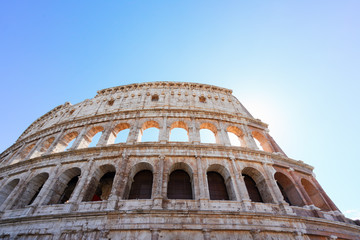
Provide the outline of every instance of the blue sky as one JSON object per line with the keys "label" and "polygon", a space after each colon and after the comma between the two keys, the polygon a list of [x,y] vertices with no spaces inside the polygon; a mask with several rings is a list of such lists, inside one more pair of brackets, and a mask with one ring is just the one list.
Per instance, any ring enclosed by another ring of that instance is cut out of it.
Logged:
{"label": "blue sky", "polygon": [[0,31],[1,127],[0,151],[4,150],[16,141],[17,137],[36,119],[58,105],[68,101],[76,103],[95,96],[97,90],[109,87],[137,82],[158,81],[187,81],[212,84],[233,89],[235,95],[254,116],[269,124],[270,133],[289,157],[314,165],[317,179],[335,204],[349,217],[360,218],[360,193],[358,185],[360,181],[359,145],[360,61],[360,1],[151,1],[12,1],[1,2],[0,13]]}

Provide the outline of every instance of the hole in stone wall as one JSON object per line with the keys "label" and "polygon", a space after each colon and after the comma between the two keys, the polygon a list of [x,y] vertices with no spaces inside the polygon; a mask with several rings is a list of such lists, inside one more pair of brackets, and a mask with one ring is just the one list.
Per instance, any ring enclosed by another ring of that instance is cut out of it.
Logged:
{"label": "hole in stone wall", "polygon": [[253,138],[255,142],[258,149],[264,151],[264,150],[260,142],[255,138]]}
{"label": "hole in stone wall", "polygon": [[199,99],[200,102],[205,103],[206,102],[206,98],[204,96],[200,96]]}
{"label": "hole in stone wall", "polygon": [[0,192],[0,206],[1,206],[3,202],[4,202],[14,189],[17,185],[19,181],[19,179],[14,179],[16,180],[13,180],[3,187]]}
{"label": "hole in stone wall", "polygon": [[143,170],[139,172],[134,176],[133,181],[128,199],[151,199],[152,188],[153,180],[153,175],[151,171],[149,170]]}
{"label": "hole in stone wall", "polygon": [[201,129],[200,132],[200,139],[201,143],[216,143],[216,139],[215,135],[211,130],[207,129]]}
{"label": "hole in stone wall", "polygon": [[102,134],[102,132],[99,132],[95,134],[91,140],[91,141],[88,147],[96,147],[97,143],[98,143]]}
{"label": "hole in stone wall", "polygon": [[72,146],[75,141],[75,138],[71,140],[64,150],[64,151],[68,151]]}
{"label": "hole in stone wall", "polygon": [[108,101],[108,105],[111,106],[113,106],[115,100],[113,99],[112,99]]}
{"label": "hole in stone wall", "polygon": [[97,187],[95,193],[92,198],[91,201],[97,201],[108,200],[108,198],[110,195],[112,188],[115,172],[108,172],[101,178]]}
{"label": "hole in stone wall", "polygon": [[125,143],[127,140],[128,134],[129,136],[130,129],[125,129],[121,131],[117,134],[114,144],[115,142],[115,144],[120,143]]}
{"label": "hole in stone wall", "polygon": [[151,100],[152,101],[158,101],[159,100],[159,96],[156,94],[154,95],[152,95]]}
{"label": "hole in stone wall", "polygon": [[220,174],[214,171],[211,171],[207,172],[207,177],[209,190],[210,200],[229,200],[229,196],[227,190],[224,179],[223,178]]}
{"label": "hole in stone wall", "polygon": [[228,132],[229,140],[230,140],[230,144],[233,146],[241,146],[241,143],[238,136],[231,132]]}
{"label": "hole in stone wall", "polygon": [[173,128],[170,133],[170,137],[169,141],[182,142],[188,142],[189,140],[188,131],[182,128]]}
{"label": "hole in stone wall", "polygon": [[167,193],[167,197],[170,199],[193,199],[192,194],[192,189],[190,176],[183,170],[175,170],[170,174],[169,179]]}
{"label": "hole in stone wall", "polygon": [[255,182],[251,177],[245,174],[243,174],[244,180],[249,196],[250,200],[254,202],[264,202],[262,198]]}
{"label": "hole in stone wall", "polygon": [[141,142],[154,142],[158,141],[159,131],[160,130],[154,127],[150,128],[149,128],[145,130],[144,130],[141,138]]}

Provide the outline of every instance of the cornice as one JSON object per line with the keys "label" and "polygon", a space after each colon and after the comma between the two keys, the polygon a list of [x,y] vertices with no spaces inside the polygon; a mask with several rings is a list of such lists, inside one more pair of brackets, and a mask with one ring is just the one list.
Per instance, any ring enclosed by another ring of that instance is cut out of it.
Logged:
{"label": "cornice", "polygon": [[188,82],[178,82],[164,81],[161,81],[157,82],[153,82],[137,83],[126,85],[108,88],[97,91],[98,95],[96,96],[102,96],[112,94],[116,92],[124,92],[137,90],[142,89],[147,90],[153,88],[171,88],[178,89],[180,88],[201,90],[212,91],[222,92],[226,94],[232,94],[232,90],[212,85],[196,83]]}

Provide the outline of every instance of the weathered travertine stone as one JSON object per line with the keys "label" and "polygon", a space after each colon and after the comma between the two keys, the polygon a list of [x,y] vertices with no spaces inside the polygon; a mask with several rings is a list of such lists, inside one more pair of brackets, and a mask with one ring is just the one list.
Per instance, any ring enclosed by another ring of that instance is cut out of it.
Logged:
{"label": "weathered travertine stone", "polygon": [[[102,90],[93,98],[74,105],[67,103],[57,107],[38,119],[28,127],[15,143],[0,155],[0,239],[207,239],[295,239],[360,239],[360,226],[351,220],[344,217],[320,186],[313,174],[313,168],[303,162],[288,158],[269,134],[266,124],[253,117],[232,94],[232,90],[204,84],[169,82],[154,82],[121,86]],[[170,141],[171,132],[179,127],[187,132],[188,142]],[[180,187],[174,194],[180,194],[185,184],[191,193],[190,199],[170,198],[171,187]],[[159,133],[152,142],[142,142],[142,136],[150,128],[157,128]],[[200,133],[205,128],[214,134],[215,143],[204,143]],[[173,180],[175,172],[181,172],[187,181],[182,185]],[[235,134],[241,146],[233,146],[228,133]],[[123,131],[130,131],[120,144],[116,142]],[[97,134],[101,134],[98,143],[90,148],[91,142]]]}

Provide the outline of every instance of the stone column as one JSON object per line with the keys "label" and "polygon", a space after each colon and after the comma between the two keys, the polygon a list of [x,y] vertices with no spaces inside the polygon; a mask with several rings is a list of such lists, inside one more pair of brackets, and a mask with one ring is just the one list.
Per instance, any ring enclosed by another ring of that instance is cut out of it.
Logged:
{"label": "stone column", "polygon": [[267,184],[269,191],[274,202],[275,203],[280,203],[284,202],[283,197],[280,190],[277,185],[275,180],[273,176],[275,169],[267,163],[264,162],[263,164],[263,168],[266,175],[267,176],[264,176],[266,184]]}
{"label": "stone column", "polygon": [[77,207],[78,204],[82,202],[82,199],[83,195],[84,195],[92,176],[89,175],[92,169],[93,163],[93,158],[89,159],[88,163],[83,169],[82,167],[82,172],[79,178],[78,183],[71,196],[68,202],[68,204],[71,204],[70,211],[75,211]]}
{"label": "stone column", "polygon": [[134,123],[130,128],[129,134],[127,139],[127,143],[133,144],[137,142],[138,140],[139,132],[141,127],[139,127],[139,122],[137,118]]}
{"label": "stone column", "polygon": [[29,174],[24,178],[21,178],[16,186],[9,195],[0,207],[0,212],[10,209],[13,205],[17,199],[19,196],[20,198],[20,194],[22,194],[23,190],[26,186],[27,181],[25,180],[28,180]]}
{"label": "stone column", "polygon": [[55,148],[59,142],[63,137],[63,136],[65,129],[63,128],[57,135],[54,140],[50,147],[47,150],[44,154],[44,155],[52,153]]}
{"label": "stone column", "polygon": [[220,129],[217,130],[219,135],[220,139],[219,143],[224,145],[227,146],[231,146],[231,143],[229,137],[227,133],[223,127],[221,123]]}
{"label": "stone column", "polygon": [[34,147],[33,147],[24,159],[30,159],[31,157],[38,148],[39,150],[39,146],[41,146],[41,145],[45,140],[46,139],[42,139],[38,140]]}
{"label": "stone column", "polygon": [[129,160],[129,156],[124,153],[123,152],[122,156],[119,172],[118,180],[114,184],[115,188],[115,192],[114,193],[118,200],[124,199],[124,195],[128,178],[128,170]]}
{"label": "stone column", "polygon": [[52,189],[53,186],[58,179],[59,176],[57,175],[61,165],[59,162],[53,169],[49,177],[45,182],[41,190],[41,191],[35,200],[32,205],[33,205],[36,207],[40,205],[43,205],[46,198],[46,197]]}
{"label": "stone column", "polygon": [[159,132],[159,142],[162,144],[164,144],[168,142],[169,140],[169,128],[171,128],[167,126],[167,117],[165,117],[167,116],[163,117],[163,123],[161,128]]}
{"label": "stone column", "polygon": [[[243,199],[240,192],[239,193],[238,180],[238,174],[236,170],[235,172],[236,165],[234,169],[235,162],[234,164],[235,159],[234,157],[230,157],[231,164],[230,165],[232,166],[228,166],[227,162],[226,165],[227,169],[228,168],[230,172],[230,176],[233,176],[233,190],[235,195],[236,201],[241,201]],[[229,193],[229,188],[228,191]]]}
{"label": "stone column", "polygon": [[[122,167],[123,167],[122,161],[124,160],[124,156],[123,156],[117,160],[115,164],[116,168],[116,172],[114,177],[113,186],[110,195],[108,199],[107,209],[115,209],[117,206],[118,200],[119,198],[118,187],[121,183],[122,179],[121,176],[123,172],[124,171],[120,168]],[[120,166],[121,164],[121,167]]]}
{"label": "stone column", "polygon": [[155,172],[156,173],[155,175],[154,188],[153,186],[154,191],[153,196],[153,209],[162,209],[163,194],[162,192],[163,184],[163,180],[164,164],[165,156],[163,155],[159,155]]}
{"label": "stone column", "polygon": [[[206,170],[203,169],[203,167],[202,160],[200,156],[196,156],[197,170],[197,176],[198,194],[198,199],[200,202],[200,208],[207,208],[208,202],[210,197],[209,196],[208,186],[206,176]],[[197,196],[195,195],[195,199],[197,199]],[[195,179],[195,175],[194,173],[194,177]],[[196,194],[195,192],[193,193]]]}
{"label": "stone column", "polygon": [[[307,194],[304,195],[303,191],[303,187],[301,186],[299,186],[299,184],[297,180],[297,177],[295,175],[294,170],[293,168],[290,168],[286,170],[290,173],[290,175],[293,180],[294,186],[296,190],[299,194],[303,203],[305,204],[303,205],[312,204],[312,202],[308,196],[307,195]],[[310,200],[311,202],[311,203],[307,201]]]}
{"label": "stone column", "polygon": [[204,240],[211,240],[211,231],[208,229],[203,229],[202,232],[203,230],[203,234]]}
{"label": "stone column", "polygon": [[[11,164],[16,158],[17,160],[17,158],[21,152],[25,149],[26,143],[23,143],[21,147],[19,148],[15,154],[8,159],[7,160],[7,164]],[[21,160],[20,158],[19,161]]]}
{"label": "stone column", "polygon": [[246,186],[244,181],[244,177],[242,176],[240,171],[238,169],[234,157],[229,158],[231,159],[233,172],[234,172],[235,182],[239,191],[238,192],[239,196],[239,200],[240,202],[241,200],[243,209],[246,210],[250,208],[251,206],[251,202]]}
{"label": "stone column", "polygon": [[303,198],[305,205],[314,205],[314,204],[309,196],[301,183],[299,177],[298,179],[294,172],[294,169],[290,168],[289,171],[290,174],[294,181],[295,185],[299,191],[300,194]]}
{"label": "stone column", "polygon": [[200,133],[196,123],[196,120],[193,118],[191,118],[191,126],[189,126],[189,141],[194,144],[199,144],[200,142]]}
{"label": "stone column", "polygon": [[160,231],[157,229],[152,229],[150,230],[151,232],[151,240],[158,240],[159,238]]}
{"label": "stone column", "polygon": [[83,127],[78,135],[75,140],[73,144],[69,149],[74,150],[74,149],[83,148],[84,141],[86,141],[90,142],[90,141],[87,137],[86,135],[89,129],[89,125],[88,127],[87,125]]}
{"label": "stone column", "polygon": [[102,131],[104,132],[102,133],[100,138],[96,146],[98,147],[105,146],[109,143],[108,142],[111,132],[112,134],[113,128],[112,124],[108,124],[103,127],[106,128]]}
{"label": "stone column", "polygon": [[293,233],[295,240],[304,240],[305,239],[302,232],[300,231],[296,231]]}
{"label": "stone column", "polygon": [[257,145],[256,144],[250,131],[247,126],[243,125],[240,126],[244,134],[244,139],[246,143],[246,147],[253,149],[258,149]]}

